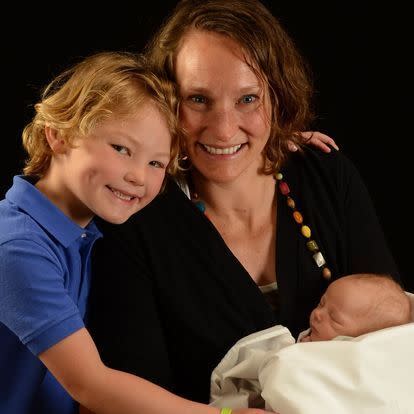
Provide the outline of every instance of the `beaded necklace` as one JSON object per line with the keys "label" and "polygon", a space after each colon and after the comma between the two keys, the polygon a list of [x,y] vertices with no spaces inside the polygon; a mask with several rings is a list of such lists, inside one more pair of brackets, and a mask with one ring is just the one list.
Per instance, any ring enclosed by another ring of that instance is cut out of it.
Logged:
{"label": "beaded necklace", "polygon": [[[292,211],[292,216],[294,220],[300,228],[301,235],[306,239],[306,245],[307,249],[311,254],[316,266],[321,269],[322,276],[327,280],[331,279],[332,274],[330,270],[326,265],[326,261],[315,240],[311,239],[312,232],[309,226],[305,224],[303,216],[299,210],[297,210],[295,201],[292,197],[290,189],[287,183],[283,178],[283,173],[278,173],[274,176],[277,182],[276,186],[285,198],[288,206]],[[192,195],[192,199],[196,207],[208,218],[206,211],[206,204],[200,199],[198,194],[194,192]]]}

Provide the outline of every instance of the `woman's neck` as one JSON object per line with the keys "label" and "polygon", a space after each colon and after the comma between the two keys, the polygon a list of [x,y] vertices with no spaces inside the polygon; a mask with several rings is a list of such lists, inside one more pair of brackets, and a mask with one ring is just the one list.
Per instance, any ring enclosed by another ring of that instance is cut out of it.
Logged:
{"label": "woman's neck", "polygon": [[269,217],[269,209],[273,209],[275,204],[275,181],[272,175],[268,175],[260,174],[252,176],[241,176],[230,182],[212,182],[207,180],[195,171],[191,176],[191,183],[190,188],[192,195],[196,194],[201,201],[205,204],[207,215],[221,220],[225,220],[229,222],[241,221],[250,226],[255,227],[255,223],[262,220],[263,216]]}

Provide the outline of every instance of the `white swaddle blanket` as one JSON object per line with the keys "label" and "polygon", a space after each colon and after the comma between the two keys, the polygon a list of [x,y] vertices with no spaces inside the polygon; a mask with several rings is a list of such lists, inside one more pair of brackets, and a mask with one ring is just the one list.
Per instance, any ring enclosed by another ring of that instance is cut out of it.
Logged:
{"label": "white swaddle blanket", "polygon": [[384,329],[354,338],[339,337],[331,341],[296,343],[288,330],[279,325],[243,338],[233,346],[213,372],[211,384],[211,405],[237,408],[263,405],[264,399],[266,409],[275,411],[281,414],[347,414],[351,413],[366,414],[414,414],[414,295],[407,292],[412,304],[412,323],[396,327]]}

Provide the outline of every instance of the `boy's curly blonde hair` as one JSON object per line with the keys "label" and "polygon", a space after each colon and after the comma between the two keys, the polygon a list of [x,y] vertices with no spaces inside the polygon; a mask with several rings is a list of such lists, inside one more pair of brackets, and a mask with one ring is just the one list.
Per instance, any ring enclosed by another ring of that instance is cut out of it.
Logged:
{"label": "boy's curly blonde hair", "polygon": [[34,118],[25,128],[22,135],[23,145],[29,155],[23,172],[27,175],[43,177],[50,165],[52,153],[45,136],[45,127],[49,126],[57,130],[60,137],[70,145],[75,137],[87,135],[101,122],[113,116],[126,117],[133,115],[140,106],[151,101],[165,117],[172,136],[171,159],[168,170],[171,174],[175,173],[178,167],[177,155],[181,133],[177,124],[177,101],[173,84],[150,70],[144,56],[117,52],[104,52],[92,55],[57,77],[45,88],[40,101],[34,107],[36,112]]}

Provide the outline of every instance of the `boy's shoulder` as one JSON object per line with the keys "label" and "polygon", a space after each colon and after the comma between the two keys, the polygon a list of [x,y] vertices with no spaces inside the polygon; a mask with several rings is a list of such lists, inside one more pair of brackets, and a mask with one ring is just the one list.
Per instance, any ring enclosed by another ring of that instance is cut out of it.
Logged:
{"label": "boy's shoulder", "polygon": [[27,177],[17,176],[14,178],[13,185],[6,194],[6,198],[0,202],[0,245],[5,243],[19,240],[26,241],[43,245],[49,249],[53,249],[57,248],[63,250],[79,239],[83,233],[90,231],[94,239],[98,236],[98,232],[92,224],[87,230],[82,228],[68,217],[44,195],[43,195]]}
{"label": "boy's shoulder", "polygon": [[6,200],[2,200],[0,203],[0,245],[4,245],[6,243],[21,240],[23,240],[39,244],[43,244],[47,239],[45,232],[41,227],[28,213]]}

